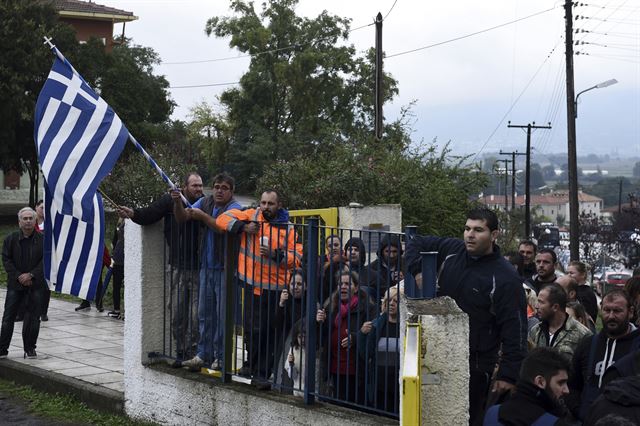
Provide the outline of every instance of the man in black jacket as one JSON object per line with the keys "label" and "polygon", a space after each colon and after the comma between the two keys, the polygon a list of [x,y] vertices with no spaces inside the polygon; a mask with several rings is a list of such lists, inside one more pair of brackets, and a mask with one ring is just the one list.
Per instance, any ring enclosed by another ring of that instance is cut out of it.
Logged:
{"label": "man in black jacket", "polygon": [[375,300],[380,300],[384,295],[388,288],[398,284],[398,282],[404,279],[402,268],[403,263],[402,258],[403,253],[401,241],[398,235],[389,234],[385,234],[381,236],[377,254],[377,259],[369,264],[368,278],[369,292]]}
{"label": "man in black jacket", "polygon": [[33,359],[38,358],[35,350],[40,326],[40,316],[44,300],[47,285],[44,279],[43,268],[43,234],[35,232],[36,220],[36,212],[28,206],[19,211],[18,216],[20,230],[12,233],[5,238],[2,253],[2,260],[7,276],[7,291],[0,335],[0,358],[6,358],[14,329],[14,322],[19,308],[26,298],[26,310],[23,322],[22,336],[25,358]]}
{"label": "man in black jacket", "polygon": [[525,296],[521,281],[513,267],[504,259],[495,243],[498,235],[498,219],[494,212],[485,208],[478,208],[468,213],[464,231],[464,241],[458,239],[429,236],[416,236],[407,243],[406,262],[417,283],[421,283],[421,259],[420,252],[437,251],[438,286],[438,296],[450,296],[469,317],[470,386],[470,424],[481,424],[491,376],[498,362],[498,349],[502,350],[494,391],[499,393],[514,390],[521,363],[526,354],[527,325]]}
{"label": "man in black jacket", "polygon": [[537,274],[526,280],[525,283],[537,293],[546,285],[555,282],[557,278],[555,271],[555,266],[557,262],[557,255],[552,249],[542,249],[535,255],[535,262]]}
{"label": "man in black jacket", "polygon": [[537,245],[530,240],[524,240],[520,242],[518,251],[523,258],[524,262],[523,269],[523,274],[525,278],[530,278],[536,274],[535,258],[537,251]]}
{"label": "man in black jacket", "polygon": [[[174,219],[173,208],[174,202],[168,192],[145,208],[132,209],[121,205],[119,212],[120,217],[127,218],[140,225],[151,225],[164,218],[164,228],[165,240],[169,249],[167,280],[170,284],[171,293],[167,298],[167,309],[171,312],[173,336],[175,342],[176,356],[179,360],[191,358],[195,353],[195,346],[198,341],[198,318],[199,272],[200,261],[199,257],[200,231],[200,224],[194,221],[179,223]],[[182,189],[182,193],[189,202],[193,204],[203,196],[203,187],[202,178],[196,173],[192,172],[187,174]]]}
{"label": "man in black jacket", "polygon": [[560,425],[568,423],[560,419],[567,414],[562,399],[570,393],[567,385],[570,363],[568,359],[554,348],[540,347],[532,350],[524,360],[522,366],[514,395],[503,404],[490,407],[487,412],[484,421],[484,426],[503,425],[514,426],[540,424],[549,424]]}

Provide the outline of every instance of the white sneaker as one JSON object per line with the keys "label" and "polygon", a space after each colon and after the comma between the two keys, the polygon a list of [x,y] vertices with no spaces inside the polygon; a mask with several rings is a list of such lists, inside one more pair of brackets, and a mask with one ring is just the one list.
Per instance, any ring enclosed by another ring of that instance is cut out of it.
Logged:
{"label": "white sneaker", "polygon": [[197,355],[192,358],[192,359],[185,361],[182,362],[182,367],[186,367],[187,368],[191,371],[199,371],[202,366],[204,365],[204,361],[198,356]]}
{"label": "white sneaker", "polygon": [[216,359],[211,365],[211,369],[214,370],[221,371],[222,369],[222,364],[221,360]]}

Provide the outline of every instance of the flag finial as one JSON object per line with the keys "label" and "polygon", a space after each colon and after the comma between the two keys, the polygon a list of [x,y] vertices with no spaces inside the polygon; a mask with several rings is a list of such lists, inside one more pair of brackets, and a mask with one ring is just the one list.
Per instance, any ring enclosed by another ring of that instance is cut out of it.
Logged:
{"label": "flag finial", "polygon": [[44,44],[47,44],[51,49],[55,48],[55,46],[51,41],[53,40],[49,37],[44,36]]}

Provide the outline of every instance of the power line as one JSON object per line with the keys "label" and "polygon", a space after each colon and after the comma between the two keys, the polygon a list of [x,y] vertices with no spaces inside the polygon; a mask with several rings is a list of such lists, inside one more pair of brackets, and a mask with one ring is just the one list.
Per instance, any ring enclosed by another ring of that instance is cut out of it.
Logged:
{"label": "power line", "polygon": [[517,103],[532,83],[543,67],[552,55],[558,46],[559,42],[558,41],[551,51],[545,58],[524,88],[502,117],[498,124],[490,135],[480,148],[475,154],[471,161],[472,164],[478,156],[483,150],[487,145],[491,139],[502,125],[504,121],[508,115],[513,109]]}
{"label": "power line", "polygon": [[[276,53],[282,51],[304,46],[315,42],[334,38],[329,36],[322,38],[314,39],[304,43],[295,44],[280,48],[249,54],[240,55],[229,57],[225,57],[202,60],[179,61],[169,62],[161,62],[161,65],[181,65],[205,63],[225,61],[259,56],[272,53]],[[347,34],[374,25],[374,23],[370,23],[347,31]]]}
{"label": "power line", "polygon": [[630,63],[636,64],[640,64],[640,61],[635,61],[627,59],[622,59],[624,58],[628,58],[632,59],[633,58],[637,59],[637,56],[625,55],[605,55],[601,54],[599,55],[595,54],[591,54],[584,52],[579,52],[581,56],[588,56],[594,58],[604,59]]}
{"label": "power line", "polygon": [[207,87],[222,86],[235,85],[240,83],[238,80],[237,82],[217,83],[207,84],[195,85],[175,86],[171,86],[168,88],[173,89],[177,89],[198,88]]}
{"label": "power line", "polygon": [[429,45],[405,51],[392,54],[386,56],[387,59],[423,50],[454,42],[497,29],[543,14],[555,9],[555,5],[554,7],[511,21],[488,28],[471,33],[451,39]]}
{"label": "power line", "polygon": [[395,0],[391,7],[385,16],[384,15],[383,21],[386,20],[389,15],[394,8],[398,0]]}

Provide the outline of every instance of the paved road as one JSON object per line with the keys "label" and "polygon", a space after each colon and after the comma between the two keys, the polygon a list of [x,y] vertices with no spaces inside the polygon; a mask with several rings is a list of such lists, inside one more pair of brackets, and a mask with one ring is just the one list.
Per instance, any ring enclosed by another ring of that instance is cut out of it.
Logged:
{"label": "paved road", "polygon": [[0,393],[0,424],[5,425],[36,426],[64,426],[77,425],[77,423],[65,423],[42,417],[30,413],[27,407],[22,401]]}

